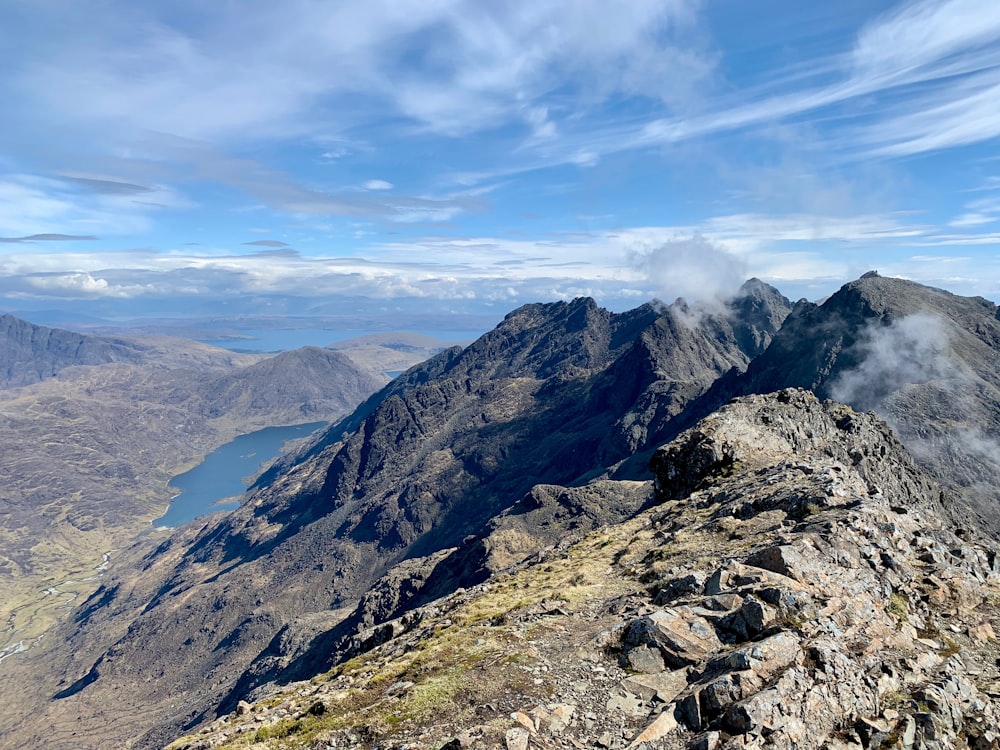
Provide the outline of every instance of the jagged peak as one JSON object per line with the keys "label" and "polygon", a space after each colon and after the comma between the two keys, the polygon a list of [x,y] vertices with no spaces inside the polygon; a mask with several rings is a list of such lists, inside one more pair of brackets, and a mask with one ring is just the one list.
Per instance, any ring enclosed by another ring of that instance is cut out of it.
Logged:
{"label": "jagged peak", "polygon": [[751,277],[742,284],[736,296],[745,296],[750,294],[767,293],[775,293],[779,290],[756,277]]}
{"label": "jagged peak", "polygon": [[540,315],[555,318],[561,317],[579,310],[594,311],[601,310],[607,313],[592,297],[584,296],[575,298],[569,301],[561,300],[546,302],[527,303],[516,308],[504,316],[504,321],[513,320],[527,316],[535,317]]}

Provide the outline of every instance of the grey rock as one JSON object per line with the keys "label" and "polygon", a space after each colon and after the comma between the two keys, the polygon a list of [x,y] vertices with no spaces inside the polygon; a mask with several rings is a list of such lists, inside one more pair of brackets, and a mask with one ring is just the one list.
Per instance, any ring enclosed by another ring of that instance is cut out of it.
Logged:
{"label": "grey rock", "polygon": [[704,618],[683,607],[659,610],[632,622],[624,637],[625,645],[646,645],[659,648],[666,665],[672,668],[678,668],[699,662],[721,646],[720,642],[713,626]]}
{"label": "grey rock", "polygon": [[627,650],[626,657],[629,667],[636,672],[648,674],[654,674],[663,672],[666,666],[661,652],[658,647],[655,648],[645,644],[639,644]]}
{"label": "grey rock", "polygon": [[508,730],[505,735],[505,744],[506,750],[527,750],[529,743],[529,734],[528,730],[522,727],[515,727]]}
{"label": "grey rock", "polygon": [[659,702],[670,703],[686,687],[688,679],[688,671],[684,669],[665,671],[653,674],[634,675],[623,680],[621,684],[623,688],[648,702],[656,698]]}

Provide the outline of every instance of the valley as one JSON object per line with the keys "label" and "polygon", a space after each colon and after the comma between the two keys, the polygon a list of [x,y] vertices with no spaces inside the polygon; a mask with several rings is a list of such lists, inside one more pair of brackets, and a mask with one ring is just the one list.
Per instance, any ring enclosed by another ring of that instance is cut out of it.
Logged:
{"label": "valley", "polygon": [[[151,525],[166,509],[175,491],[167,485],[171,478],[195,467],[206,455],[237,436],[276,425],[325,422],[341,416],[389,379],[376,368],[379,349],[366,342],[363,366],[341,354],[315,348],[276,355],[236,353],[178,339],[104,339],[31,326],[6,316],[9,387],[0,392],[0,588],[0,648],[4,653],[35,642],[99,585],[94,571],[105,569],[108,556],[134,544],[152,549],[168,533]],[[405,352],[385,347],[387,362],[412,364],[427,356],[421,348],[408,345]],[[121,362],[123,350],[133,361]]]}

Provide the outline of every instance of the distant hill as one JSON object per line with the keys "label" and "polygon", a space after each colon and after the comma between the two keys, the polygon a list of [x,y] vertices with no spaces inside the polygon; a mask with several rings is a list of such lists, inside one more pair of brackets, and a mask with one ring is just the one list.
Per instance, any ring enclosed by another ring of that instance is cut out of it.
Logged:
{"label": "distant hill", "polygon": [[394,332],[364,335],[329,344],[327,348],[340,352],[349,357],[360,366],[370,369],[385,372],[392,377],[437,354],[448,346],[443,342],[430,336],[409,332]]}
{"label": "distant hill", "polygon": [[31,384],[54,376],[71,366],[116,363],[140,364],[148,357],[148,348],[137,342],[115,337],[94,337],[63,330],[38,326],[10,315],[0,315],[0,387],[15,387]]}
{"label": "distant hill", "polygon": [[268,355],[240,354],[184,339],[160,336],[139,338],[87,334],[36,325],[11,315],[0,315],[0,388],[10,388],[33,384],[51,378],[72,367],[110,364],[147,365],[164,369],[225,369],[252,364]]}

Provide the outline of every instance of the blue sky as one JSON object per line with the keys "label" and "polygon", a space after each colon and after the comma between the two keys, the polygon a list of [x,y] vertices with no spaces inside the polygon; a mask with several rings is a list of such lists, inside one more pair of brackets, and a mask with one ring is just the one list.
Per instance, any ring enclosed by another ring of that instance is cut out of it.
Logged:
{"label": "blue sky", "polygon": [[746,277],[759,276],[792,297],[820,298],[868,269],[1000,300],[1000,4],[993,0],[786,2],[651,0],[610,3],[593,0],[340,0],[127,2],[123,0],[0,0],[0,94],[4,102],[0,146],[0,310],[60,309],[105,316],[359,313],[405,325],[409,316],[426,313],[497,318],[520,303],[591,295],[615,310],[651,299],[725,297]]}

